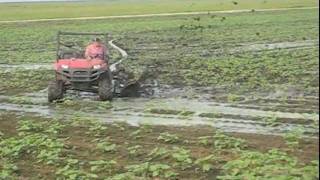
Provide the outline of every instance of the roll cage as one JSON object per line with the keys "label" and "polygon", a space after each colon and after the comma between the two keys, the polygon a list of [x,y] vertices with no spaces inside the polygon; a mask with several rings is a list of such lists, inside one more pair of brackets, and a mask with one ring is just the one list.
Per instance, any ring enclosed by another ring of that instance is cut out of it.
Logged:
{"label": "roll cage", "polygon": [[83,52],[80,50],[73,47],[76,44],[66,44],[61,41],[61,37],[64,36],[102,36],[103,38],[103,40],[102,40],[105,46],[107,46],[108,38],[109,34],[107,33],[88,32],[68,32],[58,31],[57,36],[57,44],[56,57],[56,61],[57,61],[63,57],[64,57],[65,53],[64,51],[63,53],[62,47],[73,49],[73,51],[69,51],[68,53],[77,58],[80,58],[77,56],[83,56]]}

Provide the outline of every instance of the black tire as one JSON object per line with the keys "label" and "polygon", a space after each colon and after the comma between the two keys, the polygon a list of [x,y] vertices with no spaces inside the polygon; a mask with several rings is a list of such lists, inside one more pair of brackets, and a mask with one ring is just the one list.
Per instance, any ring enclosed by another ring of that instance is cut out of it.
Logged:
{"label": "black tire", "polygon": [[48,101],[50,102],[54,102],[52,101],[58,100],[63,98],[63,82],[61,81],[53,81],[49,83],[48,90]]}
{"label": "black tire", "polygon": [[112,77],[112,75],[109,70],[109,72],[107,73],[105,73],[100,76],[98,87],[98,91],[99,97],[101,101],[107,101],[107,100],[111,101],[113,97]]}

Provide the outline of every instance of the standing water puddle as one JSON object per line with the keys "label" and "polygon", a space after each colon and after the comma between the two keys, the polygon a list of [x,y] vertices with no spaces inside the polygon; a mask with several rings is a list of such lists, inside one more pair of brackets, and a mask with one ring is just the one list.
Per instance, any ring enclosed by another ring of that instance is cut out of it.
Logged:
{"label": "standing water puddle", "polygon": [[[258,118],[270,118],[272,117],[294,119],[319,119],[319,114],[281,112],[242,108],[240,104],[236,107],[230,107],[230,103],[220,103],[209,101],[202,101],[195,99],[173,98],[117,98],[112,101],[113,109],[104,109],[98,108],[100,102],[96,101],[97,95],[90,93],[81,93],[69,92],[67,96],[77,103],[86,105],[84,109],[74,109],[72,105],[56,104],[48,104],[46,97],[46,90],[38,92],[25,94],[25,97],[33,104],[17,104],[10,102],[10,97],[0,96],[0,112],[11,111],[19,113],[34,113],[44,117],[67,118],[72,117],[76,114],[87,117],[97,118],[105,122],[125,122],[135,126],[142,124],[177,126],[185,126],[208,125],[227,132],[237,132],[261,134],[270,134],[277,135],[282,134],[296,128],[303,128],[307,134],[318,134],[318,129],[311,125],[288,123],[278,123],[277,126],[269,126],[265,121],[253,119]],[[223,114],[218,117],[201,116],[203,114]],[[245,117],[252,117],[247,119]]]}

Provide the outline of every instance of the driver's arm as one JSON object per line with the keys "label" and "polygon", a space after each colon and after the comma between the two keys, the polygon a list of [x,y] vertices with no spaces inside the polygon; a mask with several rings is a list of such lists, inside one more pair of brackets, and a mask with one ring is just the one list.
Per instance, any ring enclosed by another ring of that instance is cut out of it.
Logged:
{"label": "driver's arm", "polygon": [[90,45],[88,45],[85,50],[85,58],[89,58],[90,50],[91,46],[90,48]]}

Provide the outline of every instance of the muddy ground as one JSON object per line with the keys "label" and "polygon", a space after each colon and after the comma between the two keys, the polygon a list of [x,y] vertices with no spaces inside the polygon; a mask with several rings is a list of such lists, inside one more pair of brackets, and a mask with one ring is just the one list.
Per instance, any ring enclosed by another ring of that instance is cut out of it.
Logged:
{"label": "muddy ground", "polygon": [[[231,15],[210,15],[170,18],[156,18],[149,22],[139,18],[133,24],[134,28],[117,32],[113,42],[122,49],[111,49],[111,59],[114,63],[127,56],[121,65],[138,77],[145,76],[135,96],[115,98],[112,102],[99,102],[96,94],[82,92],[68,91],[63,102],[48,104],[47,99],[47,82],[53,78],[49,57],[53,57],[53,43],[49,43],[49,37],[35,46],[48,49],[45,51],[29,49],[27,39],[16,50],[9,46],[0,47],[0,54],[7,57],[0,65],[0,138],[4,143],[0,147],[0,155],[4,158],[0,162],[0,169],[11,163],[18,165],[18,170],[10,172],[12,177],[27,178],[34,176],[51,180],[56,177],[67,178],[71,170],[77,176],[86,178],[88,171],[103,178],[126,173],[132,174],[125,166],[136,164],[143,170],[142,174],[134,173],[132,175],[147,178],[174,179],[215,179],[222,175],[237,171],[244,173],[247,169],[225,169],[228,162],[235,162],[247,153],[258,152],[266,157],[281,158],[268,150],[276,149],[287,154],[284,159],[297,158],[297,163],[285,163],[293,166],[288,167],[272,160],[272,169],[288,168],[284,171],[300,172],[295,177],[314,174],[305,169],[318,170],[312,164],[319,159],[319,62],[319,44],[311,11],[296,11],[285,13],[266,13]],[[32,146],[16,140],[23,138],[22,132],[31,135],[49,135],[48,139],[63,141],[63,147],[57,148],[58,154],[54,165],[46,159],[40,162],[38,155],[40,150],[52,152],[41,146]],[[113,168],[104,167],[104,172],[91,171],[89,162],[95,160],[109,161],[114,159],[118,162]],[[167,171],[166,166],[160,166],[160,175],[156,175],[141,166],[146,163],[168,165],[176,174]],[[108,141],[111,149],[113,142],[118,147],[116,151],[101,152],[97,146],[97,141]],[[162,156],[152,159],[148,155],[156,147],[169,150]],[[4,147],[14,144],[21,148],[14,152],[3,157]],[[178,154],[186,158],[180,161],[169,155],[176,153],[175,147],[185,148],[189,153],[180,149]],[[57,131],[47,132],[37,125],[57,128]],[[78,22],[67,27],[87,27],[86,23]],[[196,160],[213,155],[218,159]],[[34,35],[28,37],[31,43],[38,38]],[[101,21],[98,23],[108,26],[113,23]],[[115,30],[122,23],[115,20]],[[258,155],[257,161],[268,162]],[[40,22],[39,26],[45,29],[47,24]],[[40,63],[36,62],[38,57],[46,60]],[[138,24],[144,24],[141,29],[134,27]],[[31,57],[25,57],[25,53],[30,51]],[[65,26],[61,23],[55,23],[56,27]],[[201,168],[213,166],[206,171]],[[259,165],[252,165],[252,171]],[[46,34],[45,30],[36,35]],[[220,131],[229,137],[221,136]],[[70,169],[62,171],[66,166]],[[33,151],[24,151],[29,148]]]}

